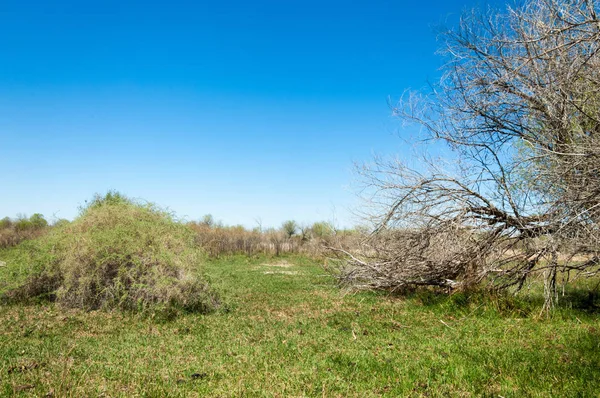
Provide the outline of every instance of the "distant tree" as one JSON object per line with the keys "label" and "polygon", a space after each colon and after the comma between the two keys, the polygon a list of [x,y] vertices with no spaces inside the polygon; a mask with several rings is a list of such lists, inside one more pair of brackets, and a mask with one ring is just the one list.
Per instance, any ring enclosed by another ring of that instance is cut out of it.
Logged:
{"label": "distant tree", "polygon": [[6,217],[0,220],[0,229],[6,229],[12,227],[13,223],[11,219],[8,217]]}
{"label": "distant tree", "polygon": [[207,214],[202,217],[201,224],[206,226],[208,227],[212,227],[215,225],[215,221],[213,216],[211,214]]}
{"label": "distant tree", "polygon": [[304,242],[310,240],[312,236],[312,230],[310,226],[306,224],[302,223],[298,228],[300,232],[301,240]]}
{"label": "distant tree", "polygon": [[286,235],[289,239],[290,238],[297,233],[298,227],[298,226],[296,222],[292,220],[287,220],[289,221],[285,221],[282,225],[282,230]]}
{"label": "distant tree", "polygon": [[29,219],[30,224],[31,223],[33,228],[38,229],[44,228],[48,226],[48,222],[47,221],[42,214],[38,213],[34,213]]}
{"label": "distant tree", "polygon": [[314,222],[311,228],[312,232],[312,234],[316,237],[322,239],[333,235],[334,234],[334,230],[333,226],[329,223],[327,222]]}
{"label": "distant tree", "polygon": [[33,226],[31,222],[28,217],[24,214],[22,213],[18,213],[15,220],[13,223],[13,226],[15,230],[20,232],[28,230],[31,230]]}

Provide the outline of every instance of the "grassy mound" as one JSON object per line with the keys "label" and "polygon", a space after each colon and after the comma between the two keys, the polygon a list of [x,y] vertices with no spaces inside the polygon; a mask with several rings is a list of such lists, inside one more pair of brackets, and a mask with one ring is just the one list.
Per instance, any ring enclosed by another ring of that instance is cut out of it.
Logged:
{"label": "grassy mound", "polygon": [[206,312],[218,306],[218,299],[206,282],[199,278],[195,271],[202,259],[202,254],[194,244],[194,234],[185,226],[177,222],[167,213],[151,205],[140,204],[118,194],[110,193],[103,197],[97,197],[85,208],[74,222],[59,227],[44,237],[20,245],[12,261],[20,265],[22,276],[16,275],[16,285],[8,289],[7,298],[20,301],[38,297],[47,297],[66,307],[86,309],[119,309],[144,312],[156,310]]}

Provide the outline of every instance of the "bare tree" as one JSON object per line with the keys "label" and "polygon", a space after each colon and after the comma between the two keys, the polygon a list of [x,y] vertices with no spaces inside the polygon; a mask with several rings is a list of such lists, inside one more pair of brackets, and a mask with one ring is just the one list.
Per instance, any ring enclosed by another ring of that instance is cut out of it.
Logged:
{"label": "bare tree", "polygon": [[377,161],[359,170],[365,183],[376,232],[357,253],[348,253],[348,266],[342,277],[350,283],[372,288],[395,289],[410,285],[435,285],[455,288],[485,282],[496,288],[521,288],[530,275],[545,275],[546,307],[551,307],[557,299],[557,280],[598,274],[600,259],[600,24],[598,3],[592,0],[529,0],[517,8],[508,8],[505,13],[475,12],[463,16],[457,28],[443,33],[445,63],[443,79],[427,92],[407,94],[394,108],[394,113],[403,120],[423,126],[427,142],[440,141],[454,150],[451,162],[430,159],[415,169],[399,161]]}

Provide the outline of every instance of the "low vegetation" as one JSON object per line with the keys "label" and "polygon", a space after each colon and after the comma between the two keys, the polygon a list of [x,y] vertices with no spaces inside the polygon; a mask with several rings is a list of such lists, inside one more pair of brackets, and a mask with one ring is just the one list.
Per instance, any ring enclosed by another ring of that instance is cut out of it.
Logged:
{"label": "low vegetation", "polygon": [[223,225],[209,215],[196,222],[184,222],[154,205],[136,201],[114,192],[92,198],[75,220],[50,223],[41,214],[0,219],[0,396],[264,396],[393,397],[474,396],[595,397],[600,390],[600,43],[600,7],[594,1],[527,0],[503,13],[466,13],[456,28],[442,33],[446,58],[442,80],[425,93],[408,93],[393,110],[402,120],[419,124],[428,146],[435,140],[453,151],[446,161],[425,156],[415,169],[410,162],[380,160],[359,169],[364,182],[365,212],[371,231],[340,230],[325,222],[304,225],[288,219],[277,230]]}
{"label": "low vegetation", "polygon": [[324,258],[329,251],[328,247],[336,246],[345,247],[356,245],[363,235],[360,231],[347,229],[341,230],[326,222],[316,222],[309,226],[300,226],[294,221],[287,221],[283,223],[280,229],[269,228],[264,230],[257,228],[250,230],[241,226],[227,226],[215,222],[211,215],[206,215],[201,222],[189,222],[188,226],[195,232],[197,244],[211,257],[216,258],[223,256],[242,254],[250,256],[263,255],[303,254],[313,258]]}
{"label": "low vegetation", "polygon": [[8,217],[0,219],[0,249],[18,245],[22,241],[35,238],[41,236],[50,230],[49,222],[44,218],[42,214],[36,213],[29,217],[21,216],[14,220]]}
{"label": "low vegetation", "polygon": [[87,310],[116,308],[129,311],[172,313],[180,310],[206,312],[214,309],[218,304],[217,297],[200,275],[200,265],[204,258],[203,252],[196,247],[193,233],[184,225],[175,221],[169,214],[150,204],[146,205],[137,203],[119,194],[110,193],[103,197],[96,197],[73,222],[56,227],[42,237],[24,242],[7,253],[6,261],[12,277],[4,295],[6,301],[26,301],[39,298],[55,301],[62,307],[79,308]]}
{"label": "low vegetation", "polygon": [[188,314],[168,322],[117,312],[67,310],[54,304],[0,306],[0,396],[89,396],[232,397],[247,396],[270,397],[304,396],[347,397],[475,397],[484,396],[523,397],[595,397],[600,389],[600,304],[598,295],[590,297],[586,290],[568,290],[551,317],[538,317],[543,298],[541,285],[525,296],[515,297],[484,294],[440,294],[427,289],[400,297],[368,292],[352,294],[339,290],[334,279],[323,272],[322,263],[297,255],[274,258],[238,256],[210,260],[201,266],[227,305],[210,315]]}
{"label": "low vegetation", "polygon": [[88,203],[74,221],[43,227],[44,234],[0,250],[0,337],[0,395],[69,396],[313,396],[348,397],[389,396],[594,396],[600,388],[600,281],[592,278],[566,286],[555,310],[542,316],[544,282],[532,280],[527,291],[517,296],[478,290],[449,294],[441,287],[404,288],[402,296],[370,291],[348,291],[340,289],[337,277],[326,270],[335,270],[337,262],[325,255],[358,247],[365,235],[356,231],[339,231],[324,223],[282,229],[265,231],[223,226],[209,217],[195,223],[182,223],[163,210],[111,192]]}

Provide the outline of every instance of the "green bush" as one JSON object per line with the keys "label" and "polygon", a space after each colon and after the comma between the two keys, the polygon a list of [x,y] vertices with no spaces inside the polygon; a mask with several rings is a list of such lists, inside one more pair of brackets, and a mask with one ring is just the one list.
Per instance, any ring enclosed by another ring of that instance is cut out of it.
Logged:
{"label": "green bush", "polygon": [[18,219],[13,225],[15,231],[19,232],[26,231],[34,229],[34,227],[30,220],[26,218],[21,218],[23,219]]}
{"label": "green bush", "polygon": [[126,196],[117,191],[110,190],[104,195],[95,194],[91,201],[86,201],[86,206],[80,209],[81,213],[85,213],[87,210],[95,208],[104,206],[119,205],[130,205],[134,204],[134,201]]}
{"label": "green bush", "polygon": [[13,224],[12,220],[8,217],[6,217],[0,220],[0,230],[2,229],[6,229],[11,228]]}
{"label": "green bush", "polygon": [[297,233],[298,227],[297,223],[293,220],[289,220],[282,223],[282,230],[286,235],[289,239],[290,238]]}
{"label": "green bush", "polygon": [[6,227],[10,227],[12,225],[17,232],[27,231],[32,230],[40,230],[47,227],[49,223],[45,219],[43,215],[39,213],[34,213],[31,217],[27,218],[23,216],[19,218],[14,222],[7,218],[3,219],[1,225],[6,225]]}
{"label": "green bush", "polygon": [[47,235],[18,248],[26,253],[24,264],[29,266],[28,275],[24,283],[8,292],[8,297],[19,300],[42,296],[52,298],[65,307],[91,309],[119,309],[138,312],[163,311],[170,313],[181,310],[199,312],[210,311],[218,306],[218,298],[208,285],[195,272],[203,260],[203,253],[196,248],[193,234],[190,229],[177,222],[167,213],[151,205],[138,204],[122,195],[111,192],[104,197],[96,196],[87,207],[83,208],[79,217],[71,223],[58,225]]}
{"label": "green bush", "polygon": [[330,237],[334,235],[334,228],[330,223],[326,222],[316,222],[312,224],[311,230],[313,235],[318,238],[322,239]]}
{"label": "green bush", "polygon": [[30,224],[31,223],[32,227],[36,229],[40,229],[44,228],[48,226],[48,222],[47,221],[42,214],[38,213],[34,213],[29,219]]}

